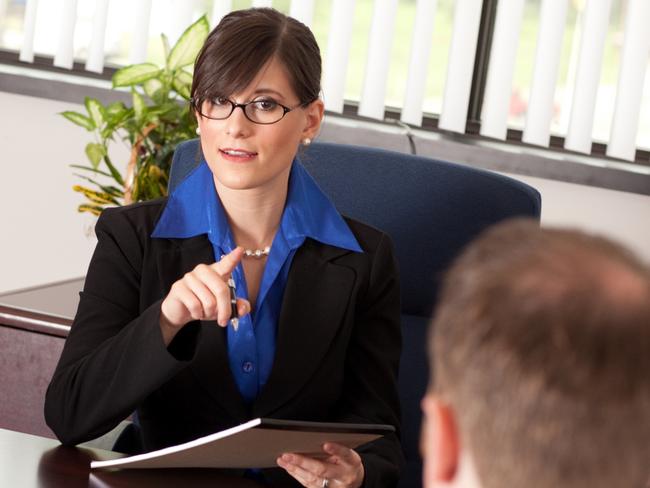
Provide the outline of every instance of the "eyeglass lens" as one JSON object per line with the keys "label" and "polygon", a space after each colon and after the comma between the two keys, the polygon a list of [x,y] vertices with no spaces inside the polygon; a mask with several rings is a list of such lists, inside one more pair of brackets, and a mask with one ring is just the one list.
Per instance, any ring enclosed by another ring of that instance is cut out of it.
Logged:
{"label": "eyeglass lens", "polygon": [[[284,108],[274,100],[270,99],[260,99],[238,106],[244,109],[246,117],[253,122],[263,124],[268,124],[277,122],[282,119],[285,114]],[[229,100],[220,98],[213,100],[205,100],[202,105],[201,112],[204,116],[214,119],[225,119],[229,117],[235,109],[235,105]]]}

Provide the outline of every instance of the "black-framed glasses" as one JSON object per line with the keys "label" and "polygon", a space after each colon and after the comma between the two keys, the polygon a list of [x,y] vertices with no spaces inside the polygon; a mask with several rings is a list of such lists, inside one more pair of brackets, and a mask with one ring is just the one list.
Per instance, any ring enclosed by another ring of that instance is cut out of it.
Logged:
{"label": "black-framed glasses", "polygon": [[199,100],[191,99],[191,102],[195,109],[204,117],[215,120],[223,120],[229,118],[236,108],[241,108],[247,119],[254,123],[264,125],[273,124],[279,122],[286,114],[299,107],[308,105],[310,102],[297,104],[294,108],[283,105],[271,98],[266,97],[256,99],[246,103],[237,103],[225,97],[218,97],[213,99]]}

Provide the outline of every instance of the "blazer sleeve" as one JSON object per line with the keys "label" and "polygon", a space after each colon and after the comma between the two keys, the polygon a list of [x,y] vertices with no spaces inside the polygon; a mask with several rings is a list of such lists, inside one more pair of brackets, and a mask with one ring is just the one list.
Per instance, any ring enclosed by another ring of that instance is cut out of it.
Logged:
{"label": "blazer sleeve", "polygon": [[400,408],[397,383],[397,378],[401,348],[400,309],[400,293],[397,267],[390,238],[383,234],[374,254],[370,270],[368,287],[364,297],[357,305],[355,326],[346,360],[345,392],[339,416],[340,420],[346,422],[364,422],[389,424],[396,427],[396,434],[387,436],[358,449],[364,465],[365,474],[364,487],[381,487],[396,486],[404,460],[399,440],[400,422]]}
{"label": "blazer sleeve", "polygon": [[132,413],[141,401],[185,366],[191,358],[195,349],[200,329],[197,322],[185,326],[169,347],[165,347],[159,327],[160,299],[146,306],[141,303],[140,285],[144,254],[150,241],[146,226],[132,217],[136,210],[106,209],[96,223],[97,245],[91,260],[75,318],[58,364],[46,393],[45,406],[45,420],[63,444],[72,445],[103,435]]}

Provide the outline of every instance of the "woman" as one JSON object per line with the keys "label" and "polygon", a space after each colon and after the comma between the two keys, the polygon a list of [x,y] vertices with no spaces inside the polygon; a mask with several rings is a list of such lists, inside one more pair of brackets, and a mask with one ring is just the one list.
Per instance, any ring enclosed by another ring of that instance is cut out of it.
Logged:
{"label": "woman", "polygon": [[[400,347],[398,282],[390,241],[386,235],[351,219],[342,218],[295,159],[300,144],[308,144],[318,133],[325,106],[319,98],[321,69],[320,52],[311,31],[302,24],[271,9],[253,9],[229,13],[206,40],[195,66],[192,96],[204,160],[168,198],[104,211],[96,225],[98,243],[90,265],[75,321],[47,393],[45,410],[47,422],[64,444],[77,444],[107,432],[136,409],[145,451],[191,440],[258,417],[327,421],[385,423],[400,427],[396,377]],[[324,460],[288,453],[278,458],[278,465],[304,486],[394,486],[402,459],[397,436],[388,436],[355,451],[334,443],[324,445]],[[227,282],[231,276],[236,285],[239,328],[229,325],[232,310]],[[269,478],[282,473],[272,469]]]}

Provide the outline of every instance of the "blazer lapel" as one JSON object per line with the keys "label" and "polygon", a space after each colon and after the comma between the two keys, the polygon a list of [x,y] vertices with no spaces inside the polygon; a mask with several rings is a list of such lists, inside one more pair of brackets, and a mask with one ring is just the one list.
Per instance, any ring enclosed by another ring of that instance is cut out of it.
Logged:
{"label": "blazer lapel", "polygon": [[327,246],[308,240],[298,251],[294,258],[285,291],[279,321],[274,364],[267,383],[253,404],[253,416],[268,416],[292,398],[310,378],[327,352],[331,343],[342,323],[354,284],[356,276],[355,272],[350,268],[337,265],[331,262],[334,258],[349,252],[343,249]]}
{"label": "blazer lapel", "polygon": [[[214,321],[201,321],[202,325],[201,337],[195,357],[189,367],[199,382],[220,406],[226,410],[233,418],[246,420],[248,409],[233,379],[228,360],[226,329],[221,327]],[[158,254],[158,264],[159,276],[164,292],[167,293],[173,283],[201,263],[210,264],[215,262],[213,248],[206,235],[201,235],[186,239],[174,239],[164,240],[168,247]]]}

